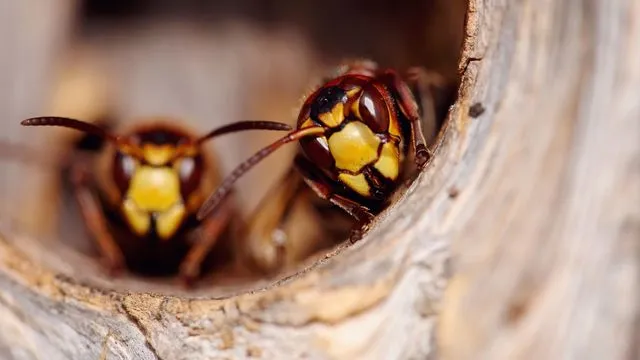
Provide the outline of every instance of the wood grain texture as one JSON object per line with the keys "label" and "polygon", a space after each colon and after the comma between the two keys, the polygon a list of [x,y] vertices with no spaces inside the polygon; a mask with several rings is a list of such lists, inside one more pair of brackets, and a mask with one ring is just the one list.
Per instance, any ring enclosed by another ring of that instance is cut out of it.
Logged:
{"label": "wood grain texture", "polygon": [[[138,289],[131,283],[116,284],[99,279],[97,265],[70,253],[51,255],[42,242],[4,225],[0,247],[0,352],[7,348],[15,359],[99,359],[106,343],[107,359],[421,359],[432,358],[455,359],[628,359],[637,358],[640,255],[640,66],[640,6],[635,1],[472,0],[469,7],[463,56],[459,66],[462,80],[458,99],[439,138],[434,159],[392,207],[383,213],[363,241],[306,263],[306,270],[281,280],[254,284],[254,290],[230,296],[212,292],[176,293]],[[122,113],[132,114],[165,104],[165,111],[190,112],[194,119],[212,111],[202,100],[189,104],[143,98],[123,105]],[[131,85],[159,86],[151,80],[137,81],[123,73]],[[486,110],[472,118],[468,111],[478,103]],[[130,66],[144,68],[144,62],[132,54]],[[233,104],[217,113],[222,118],[234,113]],[[133,75],[152,78],[149,72],[131,70]],[[170,89],[158,93],[172,99]],[[217,58],[212,51],[201,59]],[[152,48],[159,44],[151,40],[145,44]]]}
{"label": "wood grain texture", "polygon": [[444,359],[637,359],[640,252],[640,72],[639,68],[640,4],[636,1],[522,1],[516,2],[494,1],[473,3],[468,31],[466,73],[463,88],[468,104],[480,102],[488,110],[474,122],[470,157],[465,160],[475,168],[461,187],[461,208],[456,217],[456,230],[452,237],[454,274],[447,291],[439,330]]}

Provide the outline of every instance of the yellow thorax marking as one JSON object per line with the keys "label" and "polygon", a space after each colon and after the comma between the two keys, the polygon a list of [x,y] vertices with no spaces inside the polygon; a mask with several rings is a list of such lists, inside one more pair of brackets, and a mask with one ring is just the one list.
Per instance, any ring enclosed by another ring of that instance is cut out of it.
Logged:
{"label": "yellow thorax marking", "polygon": [[152,165],[159,166],[164,165],[171,160],[176,150],[175,146],[169,145],[161,145],[161,146],[150,144],[144,144],[142,148],[142,153],[145,161]]}
{"label": "yellow thorax marking", "polygon": [[158,236],[165,239],[171,237],[179,227],[186,212],[181,196],[180,187],[180,182],[177,172],[169,167],[160,167],[142,166],[136,170],[123,203],[123,210],[130,225],[140,235],[147,234],[149,230],[151,213],[157,213],[156,223]]}
{"label": "yellow thorax marking", "polygon": [[373,132],[370,128],[363,123],[358,121],[354,121],[349,123],[341,130],[332,135],[328,140],[329,148],[335,160],[335,166],[339,169],[355,172],[360,171],[363,167],[377,159],[378,153],[378,148],[381,141]]}

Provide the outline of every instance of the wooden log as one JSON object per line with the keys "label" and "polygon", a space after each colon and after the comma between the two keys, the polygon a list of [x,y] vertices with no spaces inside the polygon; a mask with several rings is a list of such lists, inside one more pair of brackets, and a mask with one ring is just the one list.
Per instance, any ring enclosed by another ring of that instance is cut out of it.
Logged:
{"label": "wooden log", "polygon": [[616,359],[637,358],[639,268],[640,264],[639,122],[640,116],[640,42],[640,6],[632,1],[470,1],[466,39],[460,67],[463,83],[439,140],[434,159],[394,206],[383,212],[363,241],[308,262],[305,270],[276,282],[267,281],[250,287],[187,292],[154,287],[150,290],[134,280],[112,282],[100,277],[97,264],[74,253],[49,254],[45,245],[29,236],[5,227],[0,245],[0,351],[9,351],[9,358],[97,359],[105,353],[107,359],[216,359],[247,358],[282,359],[400,359],[537,358]]}
{"label": "wooden log", "polygon": [[[0,286],[2,290],[3,317],[8,328],[7,347],[27,358],[74,359],[98,359],[106,348],[107,358],[164,359],[279,358],[314,358],[366,356],[380,352],[395,357],[405,354],[428,354],[433,346],[431,338],[422,335],[433,331],[434,321],[431,297],[441,291],[445,253],[442,242],[421,249],[419,254],[409,253],[416,242],[396,239],[401,230],[396,228],[379,241],[361,244],[371,250],[351,250],[347,261],[361,264],[356,266],[338,260],[329,265],[324,257],[308,260],[300,274],[283,274],[284,280],[268,279],[241,287],[218,287],[184,291],[171,284],[160,284],[135,278],[109,279],[95,259],[52,240],[56,234],[36,235],[23,231],[24,224],[4,227],[0,251]],[[102,44],[101,58],[106,68],[116,69],[108,79],[124,85],[118,110],[126,118],[158,111],[173,115],[186,114],[192,125],[204,128],[236,116],[239,104],[257,114],[290,113],[291,109],[273,109],[273,104],[295,104],[295,98],[284,100],[276,97],[300,93],[291,80],[279,84],[276,76],[285,72],[294,79],[302,79],[305,85],[314,74],[305,70],[304,64],[312,64],[312,60],[304,58],[304,47],[296,45],[289,36],[279,40],[272,33],[269,39],[243,27],[235,28],[235,39],[227,40],[205,37],[189,26],[167,27],[159,38],[157,28],[127,33],[134,40]],[[110,98],[99,89],[102,77],[96,77],[95,67],[82,65],[94,57],[81,50],[67,77],[73,86],[60,86],[62,103],[52,105],[57,115],[89,116],[97,110],[90,107],[70,108],[66,102],[79,92],[104,102]],[[211,71],[211,82],[186,79],[178,86],[196,97],[189,106],[176,100],[174,91],[155,78],[159,72],[173,74],[184,73],[195,66],[202,67],[200,73]],[[259,60],[275,70],[266,74],[259,71],[237,77],[225,75],[224,57],[253,58],[270,49],[275,59],[263,55]],[[381,336],[389,336],[374,329],[394,312],[399,321],[389,332],[409,327],[414,335],[392,348],[369,346]],[[188,37],[193,46],[181,52],[157,50],[168,44],[183,44],[175,39]],[[413,289],[416,281],[426,285],[408,297],[400,290],[394,290],[397,281],[403,276],[402,289]],[[220,92],[231,90],[234,101],[212,103],[212,98],[224,98]],[[118,52],[116,59],[130,59],[125,64],[107,59],[110,52]],[[38,218],[57,215],[44,205]],[[434,261],[414,266],[413,262],[432,257]],[[290,60],[298,58],[301,64],[293,63],[301,73],[297,76]],[[266,89],[267,97],[250,96]],[[246,89],[254,89],[247,97],[240,97]],[[293,50],[295,56],[277,57]],[[200,57],[182,56],[195,51]],[[196,64],[184,63],[179,59],[192,60]],[[406,309],[403,313],[393,309],[398,306]],[[76,226],[75,237],[83,232]],[[384,308],[382,313],[367,310]],[[331,258],[339,249],[325,256]],[[155,56],[163,61],[152,62]],[[314,265],[325,269],[316,271]]]}
{"label": "wooden log", "polygon": [[[438,329],[443,359],[638,359],[640,284],[640,61],[640,4],[636,1],[472,1],[467,26],[459,116],[451,118],[459,131],[458,165],[451,185],[458,190],[447,221],[439,225],[451,240],[453,277],[449,283]],[[476,118],[465,117],[468,111],[481,107],[486,110]]]}

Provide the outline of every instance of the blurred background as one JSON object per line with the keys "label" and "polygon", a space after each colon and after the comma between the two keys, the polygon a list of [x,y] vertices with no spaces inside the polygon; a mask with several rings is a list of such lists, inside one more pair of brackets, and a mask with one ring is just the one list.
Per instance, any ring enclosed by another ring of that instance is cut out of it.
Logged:
{"label": "blurred background", "polygon": [[[285,0],[185,0],[181,1],[155,0],[60,0],[45,2],[38,0],[8,0],[0,3],[0,63],[0,115],[2,141],[35,149],[45,164],[27,164],[5,155],[0,163],[0,217],[3,233],[20,248],[47,265],[70,275],[102,276],[81,254],[92,247],[77,220],[64,220],[59,207],[61,187],[55,168],[56,154],[79,134],[65,129],[22,129],[18,123],[24,118],[43,115],[68,116],[90,121],[110,115],[118,127],[130,125],[139,118],[157,115],[173,117],[199,132],[204,132],[220,124],[245,119],[282,121],[294,124],[300,100],[326,71],[346,58],[361,57],[401,70],[411,66],[423,66],[440,73],[453,83],[457,82],[457,67],[462,39],[466,0],[381,1],[343,0],[308,2]],[[243,213],[248,214],[290,163],[295,146],[289,146],[276,153],[242,180],[238,191]],[[225,136],[210,143],[224,175],[254,151],[280,134],[244,133]],[[75,237],[74,246],[59,246],[60,238]],[[17,233],[28,233],[32,236],[18,237]]]}

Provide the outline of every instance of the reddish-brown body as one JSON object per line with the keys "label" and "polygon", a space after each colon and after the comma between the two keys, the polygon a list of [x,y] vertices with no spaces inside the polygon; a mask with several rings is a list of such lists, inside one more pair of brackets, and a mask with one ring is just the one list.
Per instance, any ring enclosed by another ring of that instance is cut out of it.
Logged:
{"label": "reddish-brown body", "polygon": [[[216,192],[207,199],[197,215],[203,219],[217,206],[231,189],[236,180],[264,158],[284,144],[295,141],[299,141],[300,151],[296,157],[294,166],[308,186],[320,197],[343,209],[363,224],[367,222],[384,207],[402,178],[402,172],[406,158],[412,154],[418,167],[423,167],[430,155],[422,130],[421,118],[417,102],[409,87],[393,69],[378,69],[375,64],[367,62],[356,62],[348,65],[335,77],[326,81],[308,96],[301,108],[294,131],[259,151],[235,169],[223,182]],[[412,78],[413,83],[421,82],[424,78]],[[434,109],[424,109],[429,112]]]}
{"label": "reddish-brown body", "polygon": [[141,270],[156,272],[173,272],[177,266],[183,279],[189,283],[200,274],[202,263],[232,219],[233,208],[228,202],[211,217],[202,222],[196,219],[195,213],[218,179],[217,170],[203,150],[202,144],[209,139],[224,134],[247,130],[290,130],[289,126],[280,123],[247,121],[223,126],[201,137],[161,119],[149,119],[122,135],[115,135],[98,126],[74,119],[55,117],[41,117],[24,120],[22,126],[59,126],[79,130],[107,141],[108,147],[103,150],[95,167],[81,161],[71,161],[70,169],[74,192],[86,226],[98,245],[109,270],[114,271],[126,266]]}
{"label": "reddish-brown body", "polygon": [[[379,71],[361,69],[356,73],[348,73],[329,81],[309,96],[302,107],[297,122],[298,129],[316,126],[325,128],[324,134],[313,137],[301,138],[299,142],[303,154],[312,163],[329,179],[339,187],[335,191],[353,200],[367,205],[373,211],[377,210],[395,189],[401,174],[400,169],[408,150],[407,144],[412,135],[412,130],[410,116],[412,109],[417,107],[404,83],[396,84],[396,76],[391,70]],[[360,126],[351,133],[356,132],[356,138],[350,134],[343,139],[338,138],[349,124]],[[400,91],[408,95],[409,104],[402,102]],[[352,152],[339,151],[351,144]],[[338,150],[331,149],[333,142]]]}

